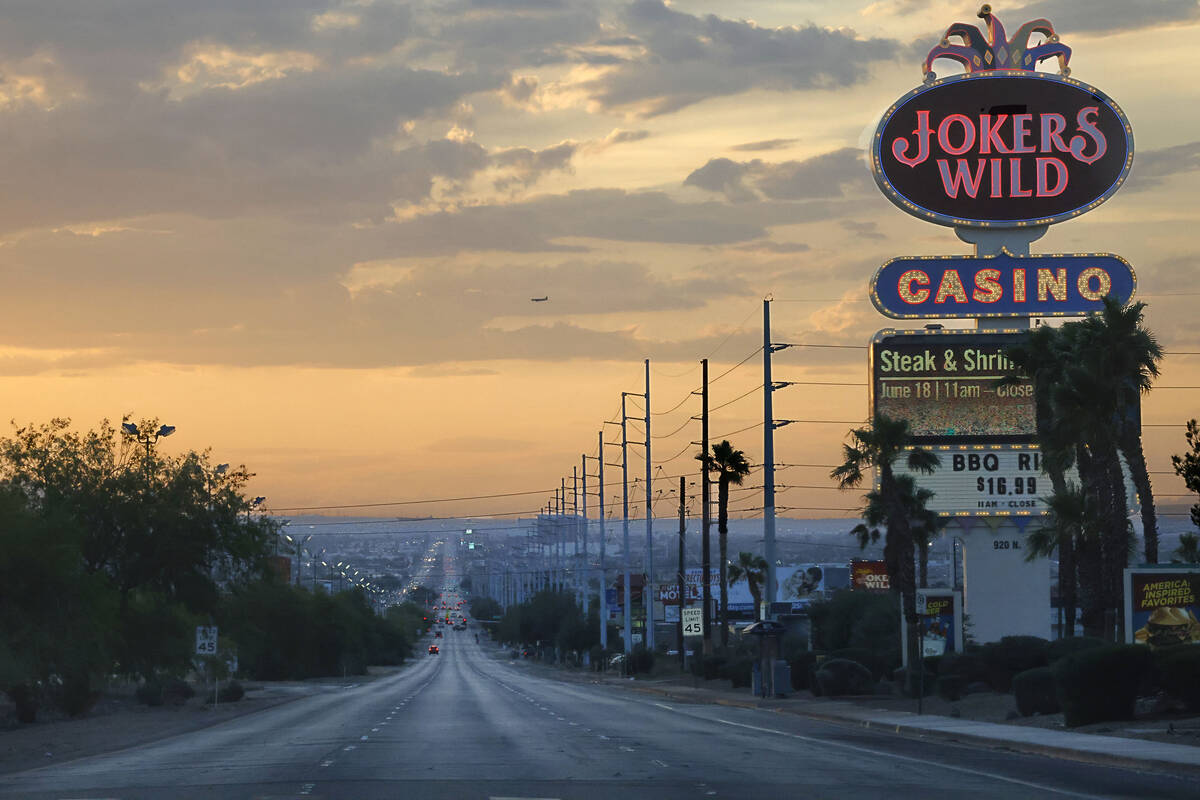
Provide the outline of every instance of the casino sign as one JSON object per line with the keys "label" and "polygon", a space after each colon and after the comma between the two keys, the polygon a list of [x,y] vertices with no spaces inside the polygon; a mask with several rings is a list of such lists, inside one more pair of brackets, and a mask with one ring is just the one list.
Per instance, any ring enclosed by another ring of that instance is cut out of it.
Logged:
{"label": "casino sign", "polygon": [[[1035,20],[1020,27],[1010,41],[998,19],[986,8],[987,40],[976,27],[962,23],[951,26],[941,44],[930,52],[925,63],[926,83],[902,96],[884,114],[875,131],[871,153],[872,172],[883,193],[901,209],[920,218],[943,225],[999,228],[1044,225],[1071,219],[1101,204],[1121,186],[1132,164],[1134,147],[1131,125],[1117,104],[1097,89],[1069,77],[1070,49],[1060,43],[1048,20]],[[967,72],[938,80],[930,67],[939,58],[958,60]],[[1038,62],[1057,57],[1060,75],[1035,71]],[[1039,44],[1032,44],[1034,33],[1046,38]]]}

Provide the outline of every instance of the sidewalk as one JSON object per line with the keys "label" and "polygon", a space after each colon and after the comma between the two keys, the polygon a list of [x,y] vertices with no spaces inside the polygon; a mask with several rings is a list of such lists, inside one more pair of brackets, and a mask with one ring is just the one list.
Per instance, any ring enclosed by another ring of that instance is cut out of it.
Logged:
{"label": "sidewalk", "polygon": [[[1126,768],[1200,775],[1200,747],[1121,737],[975,721],[950,717],[873,708],[847,701],[796,697],[761,699],[751,695],[748,689],[723,689],[710,686],[696,687],[669,679],[630,680],[597,673],[575,673],[578,678],[682,702],[707,703],[793,714],[819,720],[926,738],[1008,749],[1013,751]],[[547,666],[546,674],[566,677],[569,673]]]}

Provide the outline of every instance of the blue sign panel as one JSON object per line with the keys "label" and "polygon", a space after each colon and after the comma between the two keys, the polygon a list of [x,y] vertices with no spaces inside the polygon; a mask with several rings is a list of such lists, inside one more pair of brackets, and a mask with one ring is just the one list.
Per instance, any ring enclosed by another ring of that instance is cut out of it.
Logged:
{"label": "blue sign panel", "polygon": [[1015,256],[1006,252],[992,256],[931,256],[899,257],[886,263],[876,271],[870,290],[872,301],[882,314],[896,319],[971,318],[1007,316],[1078,316],[1100,311],[1105,294],[1114,294],[1122,303],[1130,301],[1136,289],[1136,277],[1127,261],[1112,254],[1082,254]]}

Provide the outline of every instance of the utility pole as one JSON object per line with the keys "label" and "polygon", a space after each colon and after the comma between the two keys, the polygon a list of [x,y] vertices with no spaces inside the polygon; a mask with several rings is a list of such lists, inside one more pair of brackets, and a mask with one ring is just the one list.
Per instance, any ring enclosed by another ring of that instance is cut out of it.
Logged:
{"label": "utility pole", "polygon": [[643,591],[643,601],[646,612],[646,647],[653,652],[655,644],[654,617],[654,608],[656,584],[654,566],[652,503],[651,458],[650,361],[647,357],[644,362],[645,368],[645,413],[644,417],[645,435],[645,507],[647,579]]}
{"label": "utility pole", "polygon": [[702,651],[705,656],[712,655],[711,618],[712,601],[710,577],[711,573],[710,536],[711,521],[710,480],[708,466],[709,450],[708,358],[702,360],[701,419],[702,474],[701,479],[702,503],[702,598],[703,639]]}
{"label": "utility pole", "polygon": [[602,650],[607,651],[608,646],[607,625],[608,615],[606,593],[607,586],[606,579],[606,524],[604,472],[605,458],[603,429],[598,434],[598,504],[600,545],[599,566],[600,577],[599,586],[600,630],[600,639]]}
{"label": "utility pole", "polygon": [[[565,591],[566,587],[565,531],[564,530],[565,520],[560,516],[556,530],[556,554],[558,569],[558,591]],[[562,516],[566,516],[566,509],[565,476],[560,479],[560,490],[562,498]]]}
{"label": "utility pole", "polygon": [[586,464],[587,456],[581,453],[582,486],[581,507],[582,561],[580,565],[580,572],[582,584],[582,609],[585,621],[588,615],[589,605],[590,579],[590,565],[588,547],[587,479]]}
{"label": "utility pole", "polygon": [[632,600],[631,581],[631,564],[629,530],[628,462],[627,455],[627,419],[625,407],[625,400],[630,393],[622,392],[621,425],[622,485],[623,517],[622,521],[624,560],[624,625],[625,651],[628,655],[632,649],[632,637],[631,604]]}
{"label": "utility pole", "polygon": [[685,561],[686,515],[685,476],[680,476],[679,483],[679,509],[678,565],[677,582],[679,609],[679,618],[677,625],[681,671],[686,668],[686,654],[685,641],[683,633],[683,622],[682,613],[686,605],[685,580]]}
{"label": "utility pole", "polygon": [[764,343],[763,347],[764,381],[764,456],[763,460],[764,480],[763,484],[764,514],[764,556],[767,563],[765,594],[768,609],[764,619],[772,619],[771,604],[776,599],[776,570],[775,539],[776,527],[775,510],[774,443],[773,439],[774,427],[772,395],[774,390],[771,367],[772,346],[770,322],[770,298],[763,300],[763,329]]}

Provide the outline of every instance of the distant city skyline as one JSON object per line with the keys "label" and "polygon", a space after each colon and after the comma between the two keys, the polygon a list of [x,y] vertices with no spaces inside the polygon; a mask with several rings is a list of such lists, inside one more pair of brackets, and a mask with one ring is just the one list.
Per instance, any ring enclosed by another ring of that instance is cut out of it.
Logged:
{"label": "distant city skyline", "polygon": [[[772,295],[773,341],[831,346],[777,352],[774,379],[797,383],[775,394],[775,417],[797,421],[776,433],[778,505],[788,517],[853,517],[861,491],[837,492],[828,477],[848,428],[867,420],[866,345],[877,329],[906,326],[880,316],[866,295],[875,268],[898,255],[969,253],[951,230],[900,213],[874,186],[861,154],[876,120],[897,97],[921,83],[921,61],[952,22],[977,23],[978,2],[782,0],[557,0],[213,4],[168,0],[153,5],[19,0],[0,9],[0,273],[4,280],[0,359],[6,417],[21,425],[67,416],[82,430],[127,414],[177,426],[163,452],[212,448],[214,461],[246,464],[268,511],[364,514],[355,504],[510,495],[368,510],[407,516],[536,513],[595,449],[599,430],[612,442],[622,392],[642,392],[643,358],[650,358],[656,516],[673,516],[678,475],[696,473],[699,359],[710,358],[713,441],[727,437],[757,465],[762,457],[761,299]],[[1169,457],[1184,450],[1184,420],[1200,415],[1196,173],[1200,166],[1200,86],[1177,78],[1200,65],[1197,3],[1044,0],[993,7],[1010,32],[1029,19],[1046,16],[1072,51],[1071,75],[1108,93],[1131,119],[1137,151],[1128,183],[1099,209],[1049,229],[1035,253],[1114,252],[1132,263],[1149,325],[1167,351],[1159,386],[1143,403],[1145,451],[1161,503],[1188,504]],[[762,505],[754,472],[732,508],[750,516]],[[630,477],[643,475],[642,447],[630,448]],[[620,471],[606,467],[610,503]]]}

